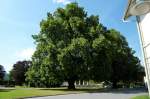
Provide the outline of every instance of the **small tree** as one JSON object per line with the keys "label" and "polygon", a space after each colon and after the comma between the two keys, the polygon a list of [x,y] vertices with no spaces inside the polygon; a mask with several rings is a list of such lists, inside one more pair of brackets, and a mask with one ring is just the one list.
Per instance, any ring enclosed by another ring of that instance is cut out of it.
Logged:
{"label": "small tree", "polygon": [[18,61],[17,63],[13,65],[13,68],[10,73],[11,73],[11,75],[13,79],[17,85],[23,85],[21,84],[25,83],[25,78],[26,78],[25,74],[30,66],[31,66],[31,61]]}

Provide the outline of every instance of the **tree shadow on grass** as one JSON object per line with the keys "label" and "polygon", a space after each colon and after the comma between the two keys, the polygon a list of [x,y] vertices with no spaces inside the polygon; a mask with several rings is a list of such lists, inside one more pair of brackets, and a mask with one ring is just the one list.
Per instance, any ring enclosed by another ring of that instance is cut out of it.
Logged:
{"label": "tree shadow on grass", "polygon": [[122,89],[112,90],[108,91],[108,93],[121,94],[133,94],[144,93],[148,93],[147,89],[145,88],[124,88],[126,89]]}
{"label": "tree shadow on grass", "polygon": [[0,89],[0,92],[9,92],[15,89]]}
{"label": "tree shadow on grass", "polygon": [[61,91],[72,92],[70,91],[75,92],[84,92],[91,93],[100,92],[104,92],[108,90],[109,89],[101,89],[103,88],[99,89],[96,89],[84,88],[79,89],[81,88],[77,88],[73,90],[65,88],[43,88],[39,90],[50,90],[57,91]]}
{"label": "tree shadow on grass", "polygon": [[66,88],[61,88],[63,89],[57,88],[46,88],[44,89],[39,89],[42,90],[47,90],[60,91],[73,92],[77,92],[81,93],[79,92],[83,93],[81,92],[86,93],[106,93],[121,94],[134,94],[143,93],[147,93],[147,89],[143,88],[126,88],[122,89],[124,88],[120,89],[101,89],[103,88],[99,89],[90,89],[84,88],[86,89],[80,89],[78,88],[74,90],[70,90]]}

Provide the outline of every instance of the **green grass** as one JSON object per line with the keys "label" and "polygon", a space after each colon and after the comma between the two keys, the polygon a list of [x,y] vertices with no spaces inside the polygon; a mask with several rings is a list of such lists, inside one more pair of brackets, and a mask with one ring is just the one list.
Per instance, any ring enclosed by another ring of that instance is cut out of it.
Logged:
{"label": "green grass", "polygon": [[149,95],[143,95],[141,96],[137,96],[130,99],[150,99],[148,96]]}
{"label": "green grass", "polygon": [[0,89],[0,99],[15,99],[28,97],[43,96],[58,95],[67,94],[78,93],[91,92],[100,91],[102,90],[96,89],[82,89],[70,90],[63,88],[54,88],[52,89],[48,88],[42,89],[44,88],[17,88],[15,89]]}
{"label": "green grass", "polygon": [[44,89],[17,89],[11,90],[13,89],[8,89],[6,90],[0,90],[0,99],[10,99],[23,98],[27,97],[40,96],[57,95],[60,94],[68,94],[72,92],[68,91],[60,90]]}

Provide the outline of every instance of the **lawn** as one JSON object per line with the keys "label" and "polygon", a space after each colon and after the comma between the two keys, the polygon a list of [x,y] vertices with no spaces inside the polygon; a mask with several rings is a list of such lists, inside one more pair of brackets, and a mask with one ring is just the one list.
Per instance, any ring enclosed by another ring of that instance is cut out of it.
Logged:
{"label": "lawn", "polygon": [[149,95],[143,95],[141,96],[137,96],[130,99],[150,99],[148,96]]}
{"label": "lawn", "polygon": [[54,89],[46,88],[47,89],[40,88],[42,89],[38,88],[17,88],[15,89],[0,89],[0,99],[12,99],[23,98],[27,97],[42,96],[46,96],[55,95],[70,94],[89,92],[100,91],[96,89],[78,89],[74,91],[68,90],[64,88],[52,88]]}
{"label": "lawn", "polygon": [[32,89],[34,88],[30,89],[26,88],[24,89],[1,89],[0,92],[0,99],[10,99],[23,98],[27,97],[40,96],[54,95],[65,94],[74,93],[72,91],[62,90],[47,89]]}

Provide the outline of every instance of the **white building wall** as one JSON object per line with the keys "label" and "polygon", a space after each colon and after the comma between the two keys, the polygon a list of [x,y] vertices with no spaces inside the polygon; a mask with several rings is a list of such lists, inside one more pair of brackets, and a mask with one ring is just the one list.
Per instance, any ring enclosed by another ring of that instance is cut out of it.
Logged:
{"label": "white building wall", "polygon": [[145,15],[140,17],[140,20],[142,21],[140,21],[142,33],[143,34],[144,44],[145,50],[146,60],[145,64],[146,63],[149,69],[150,69],[150,13],[149,13]]}

